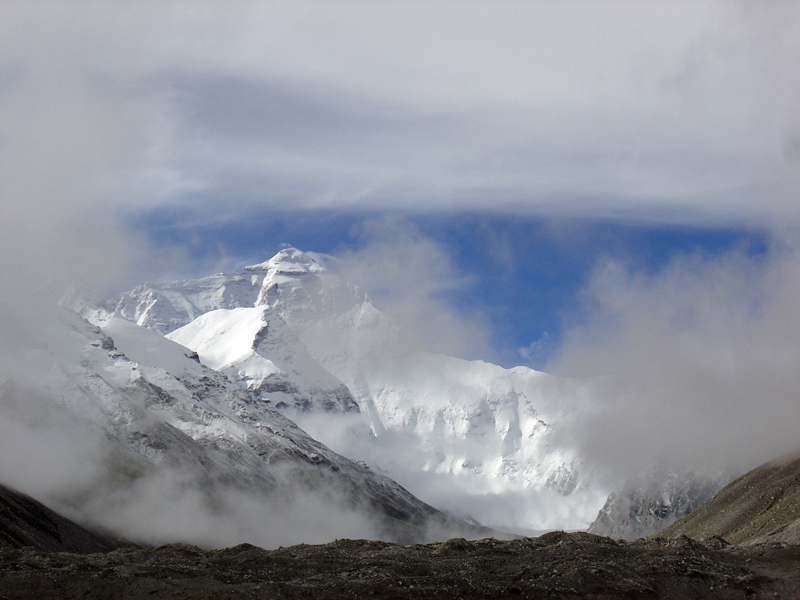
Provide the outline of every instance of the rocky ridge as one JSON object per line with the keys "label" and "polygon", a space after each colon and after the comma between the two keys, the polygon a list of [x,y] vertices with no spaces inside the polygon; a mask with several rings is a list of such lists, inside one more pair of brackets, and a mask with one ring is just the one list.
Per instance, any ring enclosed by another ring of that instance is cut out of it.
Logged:
{"label": "rocky ridge", "polygon": [[132,545],[109,536],[90,531],[55,512],[29,496],[6,486],[0,484],[0,548],[10,549],[19,548],[30,548],[45,552],[96,553],[109,551]]}
{"label": "rocky ridge", "polygon": [[652,468],[629,479],[617,490],[611,494],[595,520],[588,528],[588,532],[617,539],[632,540],[654,534],[678,520],[690,514],[707,500],[731,478],[722,472],[716,477],[685,470],[679,471],[662,468]]}
{"label": "rocky ridge", "polygon": [[[61,310],[49,325],[45,345],[20,346],[19,352],[28,368],[37,364],[36,378],[0,377],[0,423],[54,446],[53,453],[79,457],[81,481],[50,484],[47,501],[68,515],[144,543],[180,540],[222,544],[247,540],[266,546],[303,540],[325,541],[347,533],[407,542],[439,538],[454,530],[475,536],[487,531],[450,517],[424,503],[389,478],[341,456],[309,436],[286,417],[222,374],[199,364],[190,350],[123,319],[110,319],[101,330],[70,311]],[[10,464],[29,464],[29,457],[12,455],[25,450],[12,445],[4,450]],[[309,515],[324,505],[327,528],[314,527]],[[142,506],[149,506],[147,518],[139,514]]]}
{"label": "rocky ridge", "polygon": [[765,463],[731,482],[691,514],[657,534],[665,538],[675,538],[682,535],[697,539],[712,536],[719,536],[732,543],[745,543],[750,544],[770,542],[800,544],[800,456],[796,455]]}

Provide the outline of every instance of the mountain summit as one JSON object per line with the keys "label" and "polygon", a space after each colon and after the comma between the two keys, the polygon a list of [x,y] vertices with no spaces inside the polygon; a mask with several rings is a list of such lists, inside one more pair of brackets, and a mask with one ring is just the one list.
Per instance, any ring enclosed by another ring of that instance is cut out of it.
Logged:
{"label": "mountain summit", "polygon": [[319,272],[323,270],[319,264],[307,254],[295,248],[289,247],[281,250],[273,257],[266,262],[245,267],[245,270],[269,270],[273,272],[285,274],[297,274]]}

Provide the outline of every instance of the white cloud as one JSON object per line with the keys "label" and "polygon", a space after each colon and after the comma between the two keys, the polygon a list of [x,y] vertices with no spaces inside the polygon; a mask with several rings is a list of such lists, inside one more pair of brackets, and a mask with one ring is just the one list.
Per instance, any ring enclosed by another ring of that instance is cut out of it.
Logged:
{"label": "white cloud", "polygon": [[446,248],[425,235],[411,223],[403,218],[386,216],[382,218],[364,221],[358,233],[363,244],[356,250],[345,249],[335,257],[319,257],[323,262],[346,281],[359,286],[371,295],[379,309],[391,315],[398,324],[403,337],[402,345],[464,358],[474,358],[490,354],[489,341],[490,327],[486,318],[477,311],[468,312],[455,308],[452,296],[456,293],[469,293],[469,287],[476,283],[456,268]]}
{"label": "white cloud", "polygon": [[590,458],[622,472],[660,462],[715,468],[748,469],[781,454],[798,451],[796,430],[800,424],[797,391],[800,387],[800,313],[797,302],[800,285],[800,256],[795,245],[775,243],[767,256],[753,257],[739,250],[712,260],[699,255],[679,257],[662,271],[651,275],[632,271],[615,262],[600,268],[586,294],[587,305],[593,307],[588,322],[565,335],[560,359],[550,366],[559,371],[595,377],[588,381],[597,403],[572,435]]}
{"label": "white cloud", "polygon": [[[795,3],[691,2],[507,2],[415,2],[366,4],[361,2],[186,3],[6,2],[3,7],[3,73],[24,73],[35,60],[61,73],[81,73],[140,102],[138,113],[124,120],[123,130],[150,141],[130,163],[129,187],[116,194],[131,208],[174,202],[259,203],[274,206],[428,209],[501,209],[546,214],[660,219],[670,221],[768,220],[794,212],[799,165],[794,151],[800,131],[800,49],[797,45],[800,11]],[[29,100],[52,101],[52,95],[25,88]],[[14,91],[18,85],[9,74],[2,87]]]}

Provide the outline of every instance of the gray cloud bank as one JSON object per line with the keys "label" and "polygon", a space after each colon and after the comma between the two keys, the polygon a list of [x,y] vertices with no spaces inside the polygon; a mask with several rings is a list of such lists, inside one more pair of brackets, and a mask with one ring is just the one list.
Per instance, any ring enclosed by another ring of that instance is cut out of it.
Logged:
{"label": "gray cloud bank", "polygon": [[[279,467],[269,470],[277,489],[270,497],[255,486],[249,489],[217,479],[200,465],[207,457],[196,462],[173,463],[169,459],[150,463],[145,458],[127,450],[110,434],[67,411],[54,400],[52,390],[44,393],[28,380],[11,381],[4,369],[0,373],[0,481],[24,491],[79,522],[95,527],[101,527],[135,542],[149,544],[184,542],[209,547],[231,546],[245,542],[269,548],[298,543],[325,543],[341,537],[376,538],[379,530],[373,510],[366,506],[348,506],[344,492],[334,484],[307,490],[297,483],[297,472],[285,472]],[[42,377],[43,364],[36,373],[27,365],[30,377]],[[72,400],[91,404],[91,398],[87,396]]]}
{"label": "gray cloud bank", "polygon": [[[641,218],[680,222],[765,220],[764,214],[796,213],[794,197],[800,165],[799,48],[800,9],[794,2],[617,2],[417,2],[365,4],[360,2],[188,3],[7,2],[3,4],[2,95],[27,91],[28,109],[56,100],[59,78],[78,75],[91,82],[91,94],[78,102],[97,128],[130,136],[124,183],[114,198],[129,210],[165,203],[253,203],[273,206],[390,209],[495,209],[557,215]],[[39,90],[25,86],[36,63],[50,68]],[[118,112],[96,111],[98,99],[113,92]]]}

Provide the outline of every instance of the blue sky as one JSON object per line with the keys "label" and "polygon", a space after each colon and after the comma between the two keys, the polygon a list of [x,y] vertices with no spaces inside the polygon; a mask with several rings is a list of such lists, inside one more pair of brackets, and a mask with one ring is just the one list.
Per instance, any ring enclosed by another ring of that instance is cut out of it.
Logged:
{"label": "blue sky", "polygon": [[[798,220],[800,172],[800,10],[790,1],[756,7],[746,2],[487,2],[357,2],[327,2],[119,2],[99,10],[92,2],[9,2],[3,4],[0,81],[4,191],[7,255],[25,255],[55,278],[68,274],[92,280],[104,292],[148,278],[193,276],[266,258],[285,244],[342,257],[369,251],[380,235],[370,223],[392,218],[406,229],[397,243],[424,242],[447,268],[418,274],[417,283],[440,309],[482,324],[487,342],[458,352],[511,364],[524,359],[540,367],[568,329],[585,317],[586,289],[603,261],[617,260],[632,272],[657,273],[679,254],[713,257],[744,244],[746,255],[765,251],[765,244]],[[362,281],[380,303],[393,304],[391,284]]]}
{"label": "blue sky", "polygon": [[[490,213],[459,212],[372,214],[361,211],[278,211],[261,209],[249,211],[245,217],[230,221],[207,220],[183,210],[160,210],[137,216],[134,227],[147,235],[156,246],[189,248],[184,275],[205,275],[215,270],[235,268],[264,261],[286,245],[317,253],[337,255],[362,249],[371,241],[363,235],[363,224],[393,217],[420,236],[439,245],[462,280],[457,286],[436,293],[466,317],[479,312],[491,325],[489,346],[480,354],[465,353],[465,357],[491,360],[507,366],[524,364],[542,369],[561,340],[562,330],[582,321],[587,309],[581,295],[597,266],[610,260],[620,261],[630,269],[652,274],[661,270],[672,260],[681,256],[702,256],[706,260],[739,248],[752,257],[764,254],[770,239],[765,229],[631,223],[594,219],[559,219]],[[381,303],[382,289],[368,280],[359,282]]]}

